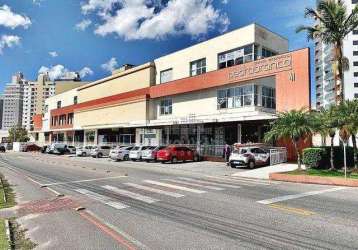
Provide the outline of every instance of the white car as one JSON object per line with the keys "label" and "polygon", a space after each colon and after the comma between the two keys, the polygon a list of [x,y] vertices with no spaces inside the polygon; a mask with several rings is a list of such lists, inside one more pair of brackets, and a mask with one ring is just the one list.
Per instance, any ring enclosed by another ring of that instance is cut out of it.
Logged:
{"label": "white car", "polygon": [[142,158],[142,151],[147,149],[150,147],[148,146],[136,146],[132,148],[132,151],[131,149],[129,153],[129,157],[132,161],[141,160]]}
{"label": "white car", "polygon": [[167,146],[151,146],[146,149],[147,150],[142,150],[142,160],[145,160],[147,162],[152,161],[156,161],[157,159],[157,152],[160,150],[165,148]]}
{"label": "white car", "polygon": [[90,153],[93,158],[100,158],[104,157],[109,156],[109,155],[111,148],[112,147],[104,145],[102,146],[95,146],[91,149],[91,153]]}
{"label": "white car", "polygon": [[259,166],[268,165],[270,161],[270,154],[265,148],[259,147],[242,147],[234,150],[231,154],[229,158],[229,163],[232,168],[236,168],[238,166],[247,166],[250,168],[254,168],[255,166]]}
{"label": "white car", "polygon": [[134,147],[130,146],[123,146],[121,147],[117,147],[111,150],[109,154],[109,158],[116,161],[121,160],[129,160],[129,154],[130,150]]}
{"label": "white car", "polygon": [[76,156],[80,156],[84,157],[89,156],[93,147],[94,146],[84,146],[82,147],[78,147],[76,150]]}
{"label": "white car", "polygon": [[73,146],[67,146],[67,152],[70,154],[76,154],[76,148]]}

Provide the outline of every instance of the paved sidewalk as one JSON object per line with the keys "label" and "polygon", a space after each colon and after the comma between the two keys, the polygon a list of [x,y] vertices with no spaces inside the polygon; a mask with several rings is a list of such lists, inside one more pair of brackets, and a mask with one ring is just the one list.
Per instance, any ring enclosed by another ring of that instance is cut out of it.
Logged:
{"label": "paved sidewalk", "polygon": [[232,176],[236,176],[249,178],[264,179],[269,179],[269,174],[274,173],[284,172],[296,170],[298,168],[297,164],[287,163],[283,163],[285,164],[280,164],[271,166],[263,167],[243,172],[238,172],[232,175]]}

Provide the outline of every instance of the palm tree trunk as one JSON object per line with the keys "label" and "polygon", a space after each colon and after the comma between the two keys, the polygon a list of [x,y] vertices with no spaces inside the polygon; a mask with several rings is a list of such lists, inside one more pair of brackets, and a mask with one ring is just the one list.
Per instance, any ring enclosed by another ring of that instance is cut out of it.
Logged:
{"label": "palm tree trunk", "polygon": [[293,142],[294,146],[297,156],[297,158],[298,170],[302,170],[301,163],[301,157],[298,147],[297,143],[294,139]]}
{"label": "palm tree trunk", "polygon": [[352,136],[353,151],[354,159],[354,168],[357,169],[358,169],[358,162],[357,147],[356,135],[357,134],[353,133]]}
{"label": "palm tree trunk", "polygon": [[335,170],[334,161],[334,137],[331,137],[330,152],[330,166],[331,164],[330,170]]}
{"label": "palm tree trunk", "polygon": [[335,84],[336,94],[338,93],[336,92],[340,92],[340,95],[336,95],[336,100],[336,104],[340,104],[344,99],[344,91],[343,66],[343,62],[342,41],[338,41],[335,45],[335,59],[337,66],[336,72],[334,72],[335,80]]}

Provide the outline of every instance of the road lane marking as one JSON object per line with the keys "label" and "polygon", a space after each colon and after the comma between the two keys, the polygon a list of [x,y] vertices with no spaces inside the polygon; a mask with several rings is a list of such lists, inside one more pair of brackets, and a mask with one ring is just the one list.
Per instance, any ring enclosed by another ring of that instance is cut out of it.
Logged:
{"label": "road lane marking", "polygon": [[144,180],[144,182],[160,186],[162,186],[174,189],[190,192],[199,194],[206,193],[206,191],[195,189],[185,187],[181,186],[175,185],[168,183],[161,182],[148,180]]}
{"label": "road lane marking", "polygon": [[137,184],[133,183],[122,183],[125,185],[139,189],[151,192],[165,195],[177,198],[184,197],[185,195],[177,193],[154,188]]}
{"label": "road lane marking", "polygon": [[204,176],[206,177],[215,180],[224,181],[232,183],[234,183],[247,186],[255,186],[260,185],[267,186],[272,184],[266,182],[262,182],[262,180],[256,180],[244,178],[235,178],[235,179],[230,177],[224,178],[226,177],[208,176]]}
{"label": "road lane marking", "polygon": [[275,198],[257,201],[258,203],[267,205],[283,201],[289,200],[310,196],[321,194],[329,192],[333,192],[341,190],[347,189],[347,187],[335,187],[337,188],[326,189],[324,190],[312,191],[299,194],[290,195],[280,196]]}
{"label": "road lane marking", "polygon": [[236,189],[239,188],[240,188],[240,186],[227,184],[221,183],[216,183],[208,181],[199,180],[191,178],[185,177],[178,177],[178,179],[189,181],[196,182],[196,183],[212,185],[223,187]]}
{"label": "road lane marking", "polygon": [[122,209],[130,207],[122,203],[115,201],[112,199],[108,197],[91,191],[84,189],[75,189],[76,192],[83,194],[93,199],[112,207],[116,209]]}
{"label": "road lane marking", "polygon": [[151,204],[152,203],[158,202],[159,200],[146,196],[132,192],[108,185],[104,185],[106,186],[102,186],[102,188],[106,189],[118,194],[129,197],[133,199],[139,200],[143,202]]}
{"label": "road lane marking", "polygon": [[188,185],[196,187],[202,187],[208,189],[221,191],[226,189],[223,188],[212,186],[203,185],[189,182],[187,181],[178,180],[170,179],[162,179],[164,180],[172,182],[181,184]]}
{"label": "road lane marking", "polygon": [[268,206],[272,208],[278,209],[284,211],[291,213],[293,213],[305,216],[311,216],[317,214],[313,212],[305,209],[299,208],[297,208],[286,206],[279,204],[269,204]]}
{"label": "road lane marking", "polygon": [[128,176],[116,176],[114,177],[107,177],[101,178],[89,179],[73,181],[63,182],[59,182],[44,184],[41,185],[44,187],[58,185],[62,185],[66,184],[77,183],[89,182],[103,180],[115,179],[120,178],[124,178]]}

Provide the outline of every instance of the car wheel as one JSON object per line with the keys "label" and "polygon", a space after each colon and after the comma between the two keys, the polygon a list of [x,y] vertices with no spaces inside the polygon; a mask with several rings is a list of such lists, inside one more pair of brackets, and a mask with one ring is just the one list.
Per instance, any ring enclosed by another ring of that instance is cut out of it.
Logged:
{"label": "car wheel", "polygon": [[83,152],[82,155],[82,157],[85,157],[86,156],[86,152]]}
{"label": "car wheel", "polygon": [[173,158],[172,156],[171,163],[177,163],[177,159],[175,156]]}
{"label": "car wheel", "polygon": [[98,158],[102,158],[103,156],[103,154],[102,153],[98,153]]}
{"label": "car wheel", "polygon": [[250,161],[249,164],[249,168],[251,169],[255,168],[255,162],[254,161]]}
{"label": "car wheel", "polygon": [[125,155],[123,159],[124,161],[128,161],[129,160],[129,156],[127,155]]}
{"label": "car wheel", "polygon": [[197,155],[195,155],[193,161],[198,162],[199,162],[199,156]]}
{"label": "car wheel", "polygon": [[236,165],[233,163],[230,164],[231,168],[236,168]]}
{"label": "car wheel", "polygon": [[134,162],[137,160],[134,158],[130,159]]}

